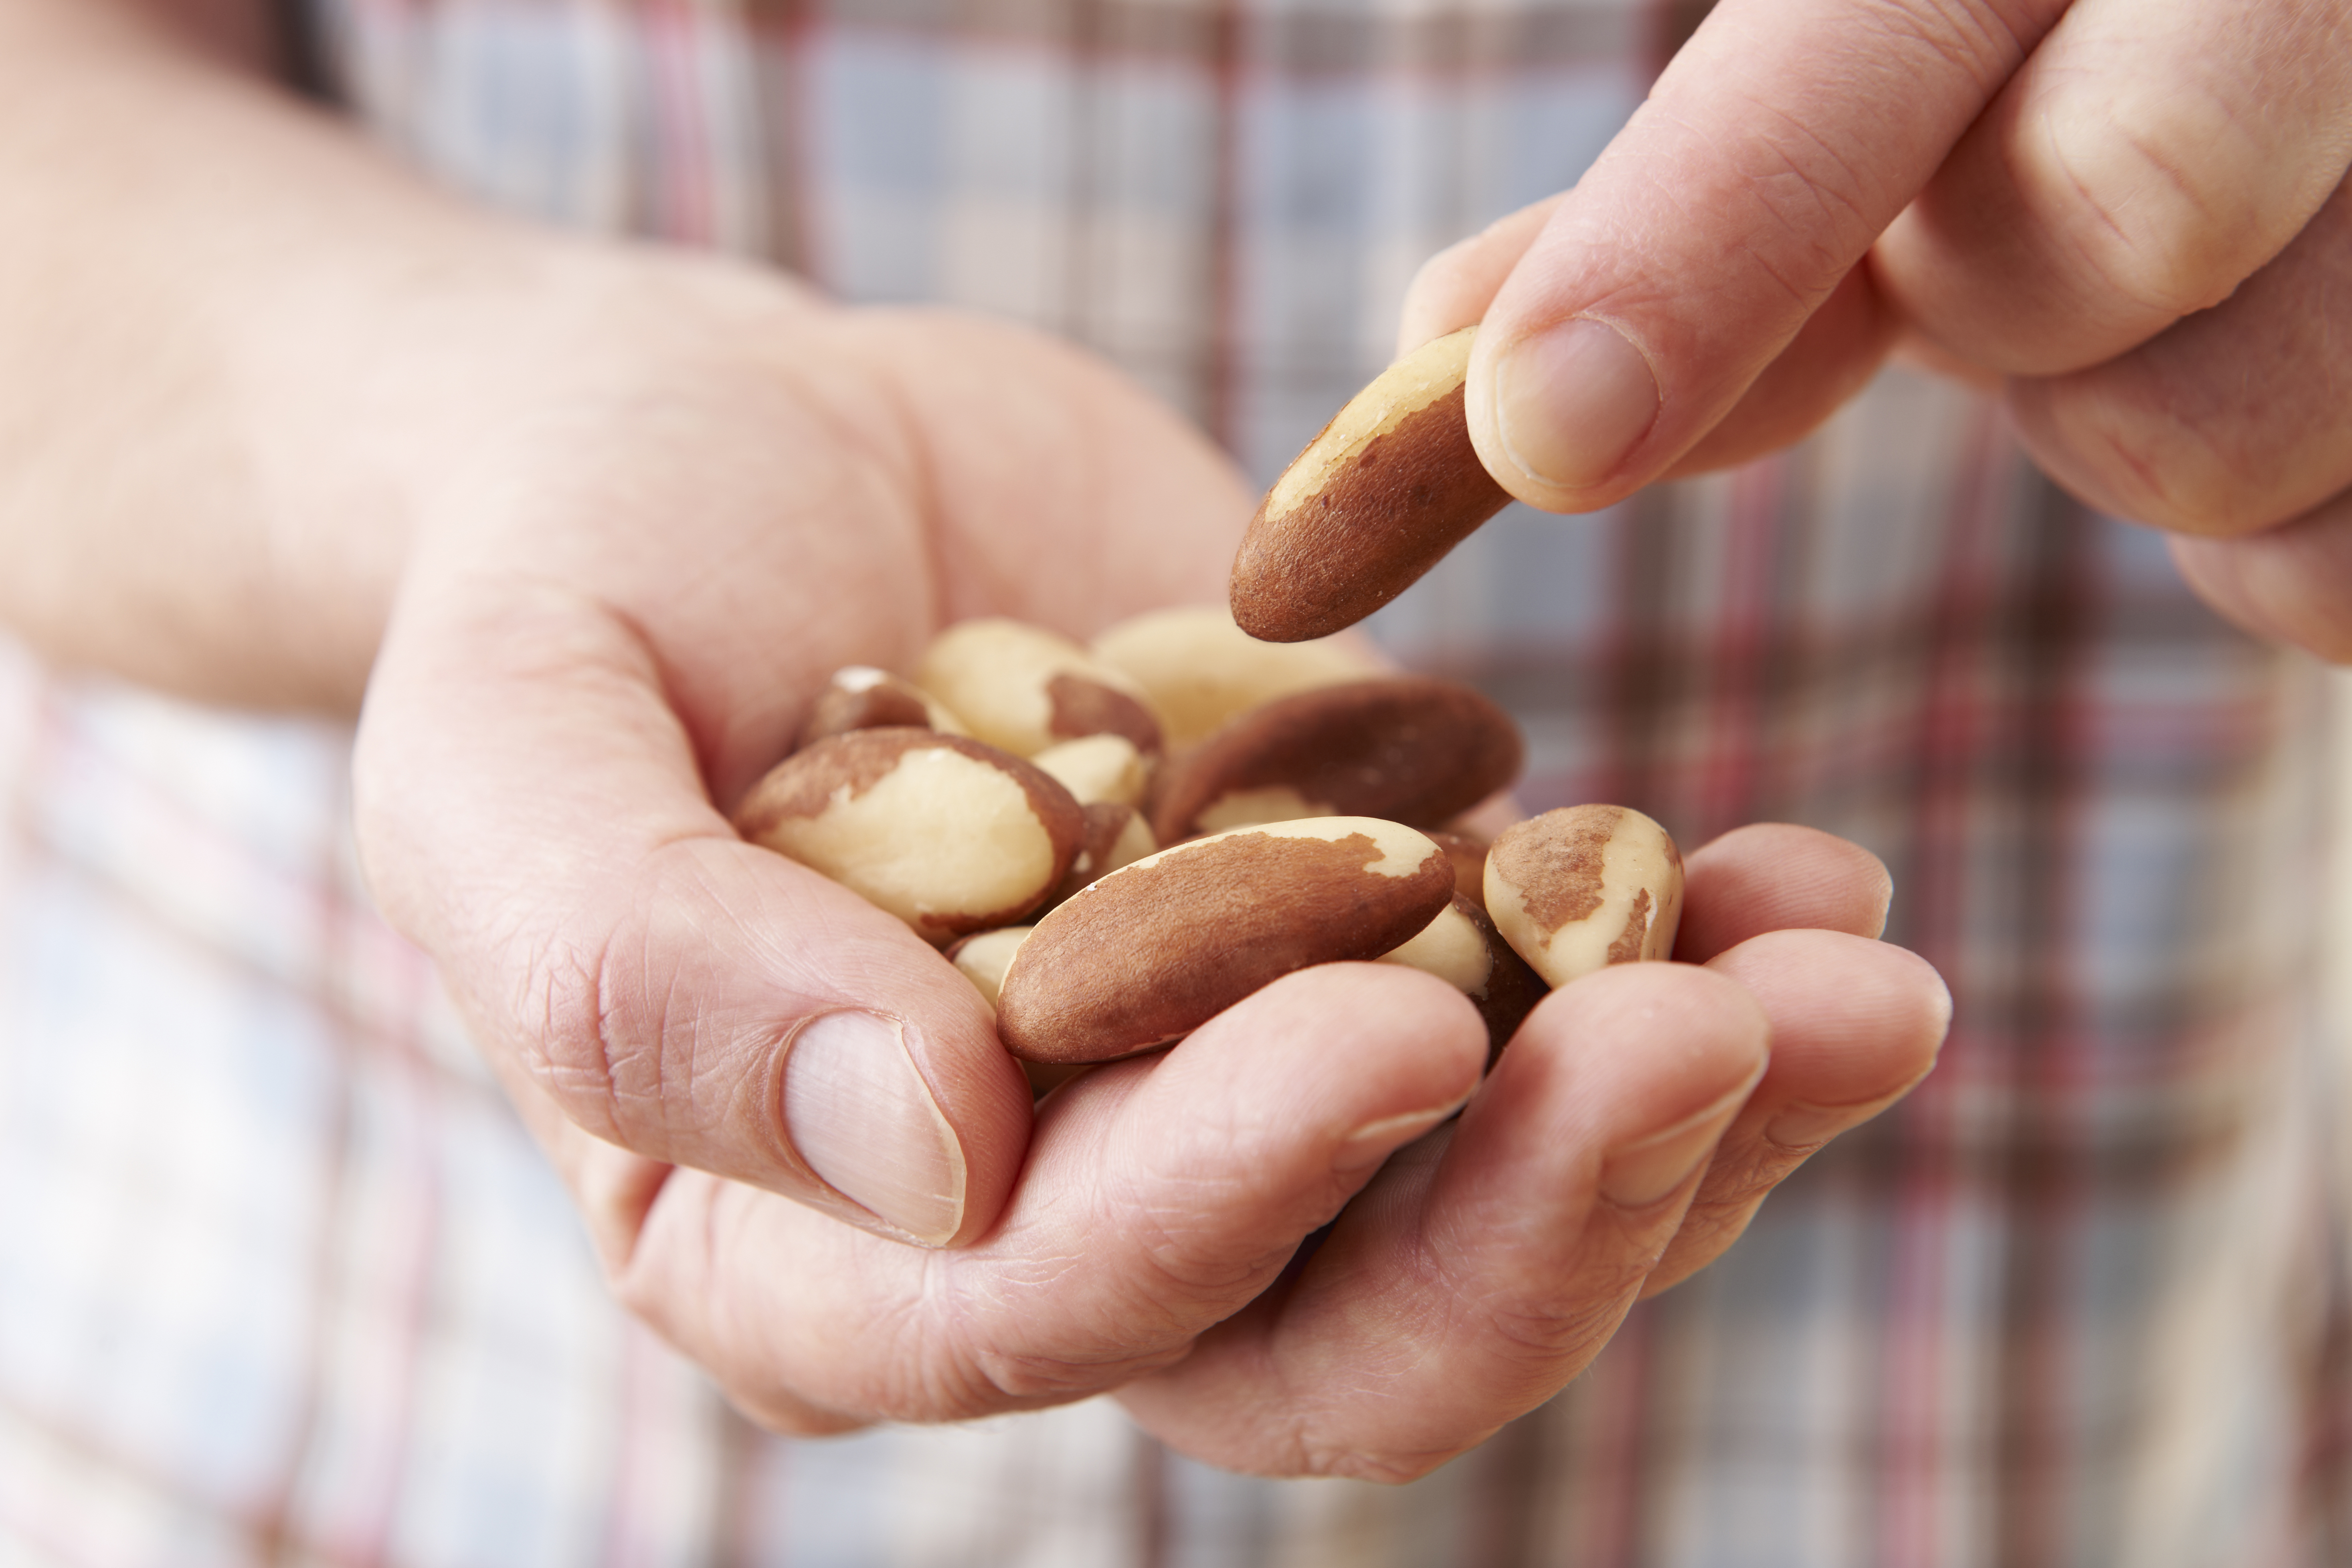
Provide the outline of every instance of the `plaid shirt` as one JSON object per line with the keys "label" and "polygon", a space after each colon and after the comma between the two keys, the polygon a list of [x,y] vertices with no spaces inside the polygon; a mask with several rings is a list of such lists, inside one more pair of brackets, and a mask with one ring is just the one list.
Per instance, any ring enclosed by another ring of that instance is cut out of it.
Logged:
{"label": "plaid shirt", "polygon": [[[2327,702],[2318,671],[2228,632],[2183,591],[2150,534],[2084,513],[2031,470],[1993,411],[1949,387],[1892,372],[1811,442],[1732,475],[1655,489],[1594,520],[1505,514],[1375,622],[1403,658],[1478,681],[1517,710],[1531,736],[1530,805],[1602,797],[1650,811],[1687,843],[1759,817],[1818,823],[1885,856],[1899,889],[1890,935],[1935,961],[1958,999],[1944,1064],[1900,1109],[1817,1157],[1714,1268],[1644,1307],[1566,1394],[1408,1488],[1234,1479],[1162,1451],[1102,1400],[1040,1415],[799,1444],[757,1435],[604,1296],[576,1220],[463,1040],[424,963],[369,910],[349,851],[345,731],[226,717],[0,658],[0,1563],[728,1564],[1369,1568],[1543,1564],[1921,1568],[2329,1563],[2352,1560],[2352,1300],[2333,1140],[2341,1115],[2315,1007]],[[1100,347],[1270,474],[1384,357],[1404,282],[1433,249],[1575,178],[1637,101],[1690,7],[1594,0],[341,0],[309,16],[338,90],[401,153],[506,208],[770,257],[856,300],[940,299],[1019,317]]]}

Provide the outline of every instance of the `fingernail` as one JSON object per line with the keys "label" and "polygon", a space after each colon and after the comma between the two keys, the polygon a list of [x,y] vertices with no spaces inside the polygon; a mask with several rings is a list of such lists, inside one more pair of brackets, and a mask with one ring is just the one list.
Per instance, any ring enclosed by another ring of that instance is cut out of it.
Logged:
{"label": "fingernail", "polygon": [[1577,318],[1528,337],[1507,349],[1495,372],[1496,431],[1509,459],[1532,479],[1563,489],[1585,489],[1607,479],[1654,422],[1662,398],[1648,362],[1619,331],[1601,321]]}
{"label": "fingernail", "polygon": [[1357,1128],[1338,1144],[1331,1163],[1334,1173],[1349,1173],[1374,1163],[1432,1128],[1458,1110],[1464,1101],[1458,1100],[1444,1106],[1379,1119]]}
{"label": "fingernail", "polygon": [[1796,1101],[1784,1109],[1764,1128],[1764,1137],[1768,1142],[1793,1151],[1808,1151],[1821,1145],[1856,1119],[1860,1108],[1823,1107]]}
{"label": "fingernail", "polygon": [[1724,1129],[1745,1102],[1757,1079],[1752,1076],[1748,1082],[1699,1111],[1665,1129],[1612,1152],[1603,1162],[1600,1183],[1601,1196],[1622,1208],[1641,1209],[1657,1202],[1686,1182],[1712,1152]]}
{"label": "fingernail", "polygon": [[904,1026],[895,1019],[858,1010],[823,1015],[803,1026],[789,1042],[782,1098],[786,1135],[810,1169],[835,1191],[918,1241],[939,1245],[952,1237],[961,1224],[966,1173],[959,1143],[907,1049]]}
{"label": "fingernail", "polygon": [[1789,1150],[1809,1152],[1846,1130],[1875,1116],[1909,1092],[1910,1083],[1895,1092],[1875,1100],[1836,1106],[1822,1106],[1808,1102],[1790,1102],[1766,1125],[1763,1135],[1767,1141]]}

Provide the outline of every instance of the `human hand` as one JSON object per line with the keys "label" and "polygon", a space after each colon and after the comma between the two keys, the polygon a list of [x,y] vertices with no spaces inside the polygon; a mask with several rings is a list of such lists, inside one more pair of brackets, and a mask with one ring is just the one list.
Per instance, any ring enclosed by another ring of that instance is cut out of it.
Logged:
{"label": "human hand", "polygon": [[[1067,1400],[1160,1372],[1265,1290],[1300,1240],[1475,1087],[1486,1047],[1475,1012],[1442,983],[1386,965],[1320,968],[1268,988],[1162,1058],[1099,1068],[1050,1099],[1032,1136],[1028,1091],[970,984],[900,923],[802,867],[736,839],[720,813],[786,745],[803,703],[840,663],[905,664],[940,621],[992,612],[1084,630],[1155,602],[1213,593],[1248,500],[1220,458],[1100,367],[1037,338],[949,316],[830,312],[728,271],[679,263],[577,312],[480,383],[477,436],[425,508],[363,716],[357,774],[363,853],[387,912],[434,953],[490,1058],[579,1198],[622,1299],[705,1365],[744,1408],[780,1428],[819,1432],[877,1417],[942,1419]],[[1795,1156],[1758,1141],[1773,1110],[1794,1100],[1841,1105],[1807,1140],[1864,1116],[1925,1070],[1941,1029],[1941,988],[1916,958],[1837,931],[1875,933],[1884,874],[1851,847],[1805,834],[1786,845],[1743,837],[1692,858],[1691,952],[1716,962],[1601,982],[1548,1003],[1459,1134],[1422,1207],[1445,1224],[1496,1203],[1526,1205],[1519,1243],[1443,1250],[1430,1300],[1528,1296],[1576,1327],[1543,1367],[1431,1411],[1335,1409],[1290,1449],[1228,1424],[1235,1389],[1199,1370],[1161,1375],[1131,1396],[1180,1442],[1228,1465],[1402,1473],[1543,1396],[1597,1348],[1633,1290],[1703,1264]],[[1245,1315],[1302,1386],[1391,1352],[1321,1307],[1293,1328],[1265,1302]],[[1609,1155],[1702,1112],[1669,1163],[1702,1163],[1727,1117],[1734,1142],[1685,1221],[1692,1181]],[[1425,1303],[1385,1265],[1360,1294],[1381,1312]],[[1349,1298],[1319,1256],[1285,1300]],[[1393,1227],[1352,1215],[1335,1236],[1335,1260]],[[1594,1195],[1632,1170],[1643,1189],[1623,1215]]]}
{"label": "human hand", "polygon": [[1660,477],[1739,461],[1802,436],[1863,384],[1899,338],[1938,366],[2000,385],[2027,446],[2050,474],[2094,505],[2176,531],[2175,555],[2206,597],[2248,626],[2337,658],[2352,658],[2352,397],[2331,350],[2352,278],[2352,11],[2313,0],[1722,0],[1633,120],[1574,190],[1514,215],[1425,267],[1402,313],[1407,345],[1484,318],[1465,402],[1481,459],[1507,490],[1547,510],[1593,510]]}
{"label": "human hand", "polygon": [[[991,611],[1078,630],[1167,601],[1213,597],[1248,502],[1223,458],[1096,364],[1029,336],[948,317],[826,311],[765,274],[541,235],[426,190],[363,144],[139,18],[186,8],[90,0],[0,0],[0,186],[23,243],[1,248],[0,342],[45,370],[0,407],[16,441],[0,516],[13,563],[0,609],[57,654],[218,702],[365,707],[354,775],[362,856],[386,913],[434,954],[490,1061],[572,1185],[622,1295],[776,1426],[815,1431],[878,1415],[931,1418],[1070,1397],[1166,1367],[1250,1300],[1391,1150],[1469,1094],[1485,1051],[1475,1013],[1441,982],[1384,965],[1295,975],[1157,1060],[1108,1067],[1051,1100],[1034,1142],[1028,1093],[971,987],[897,921],[796,865],[738,841],[720,813],[783,747],[807,699],[842,662],[902,665],[943,620]],[[1917,961],[1836,931],[1874,930],[1884,883],[1866,857],[1810,838],[1779,853],[1694,856],[1689,943],[1726,973],[1656,965],[1548,1002],[1507,1074],[1528,1110],[1481,1097],[1422,1211],[1458,1218],[1448,1193],[1533,1199],[1532,1217],[1588,1217],[1591,1246],[1432,1251],[1437,1300],[1507,1302],[1529,1279],[1588,1331],[1516,1383],[1370,1425],[1330,1387],[1290,1448],[1217,1429],[1220,1381],[1149,1388],[1153,1420],[1226,1463],[1400,1472],[1546,1386],[1601,1336],[1626,1290],[1703,1262],[1789,1158],[1744,1130],[1791,1097],[1838,1105],[1806,1138],[1855,1119],[1925,1068],[1941,1016],[1940,992]],[[1575,1137],[1568,1197],[1664,1179],[1643,1142],[1713,1106],[1670,1152],[1696,1160],[1760,1061],[1768,1021],[1780,1050],[1684,1220],[1685,1181],[1625,1218],[1513,1183],[1508,1144],[1540,1115]],[[1322,1309],[1265,1331],[1295,1384],[1363,1349]],[[1386,1234],[1360,1208],[1336,1239]],[[1710,862],[1771,881],[1760,898]]]}
{"label": "human hand", "polygon": [[946,314],[837,312],[766,277],[680,257],[565,258],[547,303],[485,350],[438,346],[452,391],[473,409],[461,449],[417,456],[445,477],[425,498],[363,710],[356,759],[357,821],[371,882],[391,920],[434,954],[490,1058],[520,1096],[544,1096],[570,1122],[655,1161],[690,1164],[932,1246],[969,1240],[992,1222],[1023,1156],[1030,1095],[971,986],[898,921],[804,868],[738,839],[724,814],[780,756],[829,673],[853,662],[906,668],[941,623],[990,612],[1083,631],[1213,582],[1247,500],[1223,458],[1102,365],[1040,337]]}
{"label": "human hand", "polygon": [[[1113,1388],[1141,1424],[1184,1451],[1234,1469],[1402,1480],[1425,1472],[1555,1393],[1604,1346],[1632,1300],[1702,1268],[1735,1238],[1767,1192],[1824,1141],[1884,1109],[1932,1065],[1949,1004],[1927,964],[1874,940],[1887,897],[1884,870],[1854,847],[1804,828],[1762,826],[1732,833],[1690,857],[1683,957],[1695,963],[1621,966],[1584,978],[1545,1001],[1475,1095],[1486,1036],[1465,999],[1428,975],[1383,964],[1329,965],[1296,973],[1234,1006],[1167,1053],[1096,1068],[1045,1100],[1024,1166],[996,1226],[968,1247],[928,1253],[880,1239],[772,1194],[691,1170],[659,1171],[538,1110],[542,1134],[597,1225],[622,1298],[719,1378],[739,1406],[778,1430],[816,1434],[877,1417],[932,1421],[1050,1405]],[[1337,1215],[1328,1239],[1286,1279],[1301,1242]],[[1470,1095],[1461,1120],[1425,1133]]]}

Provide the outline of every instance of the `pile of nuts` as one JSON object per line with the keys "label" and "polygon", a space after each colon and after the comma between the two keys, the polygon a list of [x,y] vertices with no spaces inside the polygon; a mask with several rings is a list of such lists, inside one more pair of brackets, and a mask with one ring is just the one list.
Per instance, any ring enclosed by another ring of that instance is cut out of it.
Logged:
{"label": "pile of nuts", "polygon": [[939,946],[994,1005],[1006,1048],[1032,1064],[1093,1064],[1167,1044],[1280,975],[1320,963],[1364,959],[1411,964],[1447,980],[1477,1004],[1497,1051],[1547,990],[1607,963],[1668,956],[1679,914],[1682,864],[1664,830],[1637,812],[1598,805],[1556,810],[1510,827],[1489,846],[1458,830],[1457,817],[1516,780],[1524,749],[1509,717],[1461,683],[1381,672],[1358,653],[1329,641],[1268,644],[1246,636],[1222,608],[1160,611],[1114,626],[1089,647],[1011,619],[966,620],[939,634],[908,679],[861,666],[840,670],[813,706],[795,750],[751,791],[734,818],[740,834],[846,885]]}

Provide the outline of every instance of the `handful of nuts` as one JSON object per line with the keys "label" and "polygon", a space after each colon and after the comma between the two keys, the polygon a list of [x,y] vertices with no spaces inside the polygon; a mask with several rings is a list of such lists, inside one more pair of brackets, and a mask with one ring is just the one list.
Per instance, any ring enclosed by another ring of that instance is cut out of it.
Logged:
{"label": "handful of nuts", "polygon": [[1115,626],[1089,647],[1010,619],[967,620],[939,634],[909,679],[859,666],[841,669],[813,706],[795,751],[755,785],[735,815],[739,832],[847,886],[940,946],[996,1008],[1003,1044],[1030,1063],[1081,1066],[1172,1042],[1274,979],[1313,964],[1352,959],[1406,963],[1444,978],[1474,1000],[1497,1052],[1546,990],[1609,963],[1668,956],[1681,904],[1681,859],[1664,829],[1634,811],[1598,805],[1557,810],[1512,826],[1489,846],[1444,826],[1515,780],[1524,753],[1515,724],[1480,692],[1455,682],[1384,673],[1342,645],[1256,642],[1219,608],[1160,612]]}

